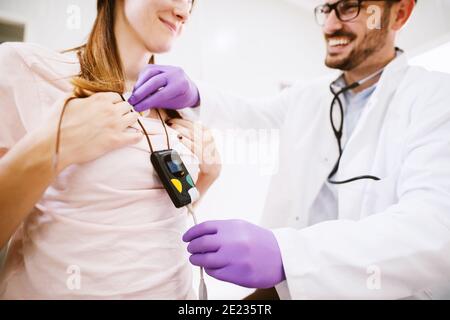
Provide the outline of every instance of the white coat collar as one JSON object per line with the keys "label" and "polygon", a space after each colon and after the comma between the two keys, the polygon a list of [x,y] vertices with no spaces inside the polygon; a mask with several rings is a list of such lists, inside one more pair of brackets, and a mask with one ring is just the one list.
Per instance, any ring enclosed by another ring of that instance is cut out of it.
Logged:
{"label": "white coat collar", "polygon": [[[386,71],[394,65],[399,59],[404,61],[400,61],[400,64],[405,65],[407,64],[407,60],[403,50],[399,48],[396,48],[396,56],[383,70],[382,74],[386,73]],[[331,84],[336,90],[337,91],[346,87],[349,84],[346,84],[344,77],[344,72],[340,72],[338,77]],[[374,75],[380,71],[376,71],[373,75],[369,75],[368,78],[370,78]],[[376,86],[381,81],[381,77],[379,82],[374,85]],[[402,59],[399,58],[404,58]]]}

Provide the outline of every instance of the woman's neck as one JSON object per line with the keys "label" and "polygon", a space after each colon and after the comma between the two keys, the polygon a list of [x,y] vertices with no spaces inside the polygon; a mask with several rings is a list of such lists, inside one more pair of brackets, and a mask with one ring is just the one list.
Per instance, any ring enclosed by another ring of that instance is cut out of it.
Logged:
{"label": "woman's neck", "polygon": [[147,50],[138,36],[128,24],[121,10],[118,10],[116,16],[116,20],[114,28],[117,47],[120,58],[122,64],[125,81],[125,91],[128,92],[132,91],[134,85],[138,79],[140,73],[150,60],[153,54]]}
{"label": "woman's neck", "polygon": [[[147,65],[149,61],[152,56],[153,55],[144,49],[137,46],[133,42],[129,37],[125,36],[123,32],[116,32],[116,40],[119,53],[123,69],[124,76],[125,80],[125,92],[131,92],[134,86],[138,79],[139,75],[143,68]],[[145,117],[156,119],[160,119],[155,109],[145,113]],[[161,112],[161,117],[165,118],[165,113]]]}

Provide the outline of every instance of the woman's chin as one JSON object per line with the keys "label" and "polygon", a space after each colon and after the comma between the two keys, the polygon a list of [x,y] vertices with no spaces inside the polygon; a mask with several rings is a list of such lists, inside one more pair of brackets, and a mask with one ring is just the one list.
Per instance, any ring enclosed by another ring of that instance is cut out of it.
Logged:
{"label": "woman's chin", "polygon": [[169,52],[172,48],[173,47],[173,43],[171,42],[169,43],[163,43],[155,45],[154,43],[146,45],[146,47],[148,51],[156,54],[160,54]]}

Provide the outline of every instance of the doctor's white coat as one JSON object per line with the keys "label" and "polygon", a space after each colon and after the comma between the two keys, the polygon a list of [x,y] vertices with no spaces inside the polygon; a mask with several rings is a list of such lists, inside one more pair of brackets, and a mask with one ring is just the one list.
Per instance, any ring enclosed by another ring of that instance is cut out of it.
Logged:
{"label": "doctor's white coat", "polygon": [[337,179],[368,175],[380,177],[380,181],[364,180],[338,186],[338,219],[308,226],[309,216],[318,213],[312,212],[312,205],[338,157],[337,144],[329,123],[329,108],[332,98],[328,86],[334,78],[324,79],[305,86],[295,86],[270,100],[260,101],[246,101],[199,85],[202,102],[200,109],[202,123],[212,126],[227,123],[240,128],[280,128],[280,149],[279,170],[272,180],[261,224],[273,230],[280,247],[287,280],[276,287],[281,298],[304,299],[375,299],[436,298],[439,291],[450,289],[450,76],[409,66],[405,55],[401,55],[386,68],[357,125],[345,148]]}

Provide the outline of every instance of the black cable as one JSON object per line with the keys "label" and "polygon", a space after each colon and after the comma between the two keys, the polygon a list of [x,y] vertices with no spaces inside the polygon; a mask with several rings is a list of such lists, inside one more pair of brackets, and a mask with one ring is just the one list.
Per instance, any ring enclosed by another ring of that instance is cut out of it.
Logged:
{"label": "black cable", "polygon": [[[149,136],[143,125],[139,119],[137,119],[137,121],[141,128],[147,140],[151,153],[153,153],[154,152],[153,147],[150,140]],[[121,98],[125,103],[126,101],[122,94],[119,94]],[[132,108],[130,111],[131,112],[135,112]]]}
{"label": "black cable", "polygon": [[[158,109],[155,109],[163,126],[166,136],[167,145],[167,149],[170,150],[170,142],[169,135],[167,129],[167,128]],[[154,151],[152,144],[148,134],[145,128],[139,119],[137,121],[141,128],[147,140],[151,153],[155,152]],[[119,94],[121,98],[125,103],[126,101],[126,99],[124,98],[122,94]],[[129,111],[134,112],[136,112],[132,109]]]}
{"label": "black cable", "polygon": [[[355,82],[336,93],[334,90],[332,85],[330,85],[330,90],[334,97],[331,104],[330,109],[330,120],[333,131],[338,144],[339,152],[339,156],[337,160],[335,165],[329,175],[327,179],[329,183],[337,185],[350,183],[355,181],[362,180],[373,180],[377,181],[382,180],[375,176],[367,175],[359,176],[352,178],[340,181],[331,180],[332,177],[338,172],[340,163],[343,153],[342,143],[341,141],[343,132],[344,118],[344,112],[342,102],[338,96],[342,94],[361,85],[361,82]],[[336,104],[337,101],[338,103],[340,114],[340,127],[336,128],[333,118],[334,111],[334,107]]]}
{"label": "black cable", "polygon": [[57,171],[57,167],[59,162],[60,142],[61,140],[61,129],[64,115],[66,111],[68,104],[71,100],[75,99],[75,97],[69,97],[65,102],[61,111],[57,127],[56,137],[55,148],[55,152],[52,160],[52,164],[55,171]]}

